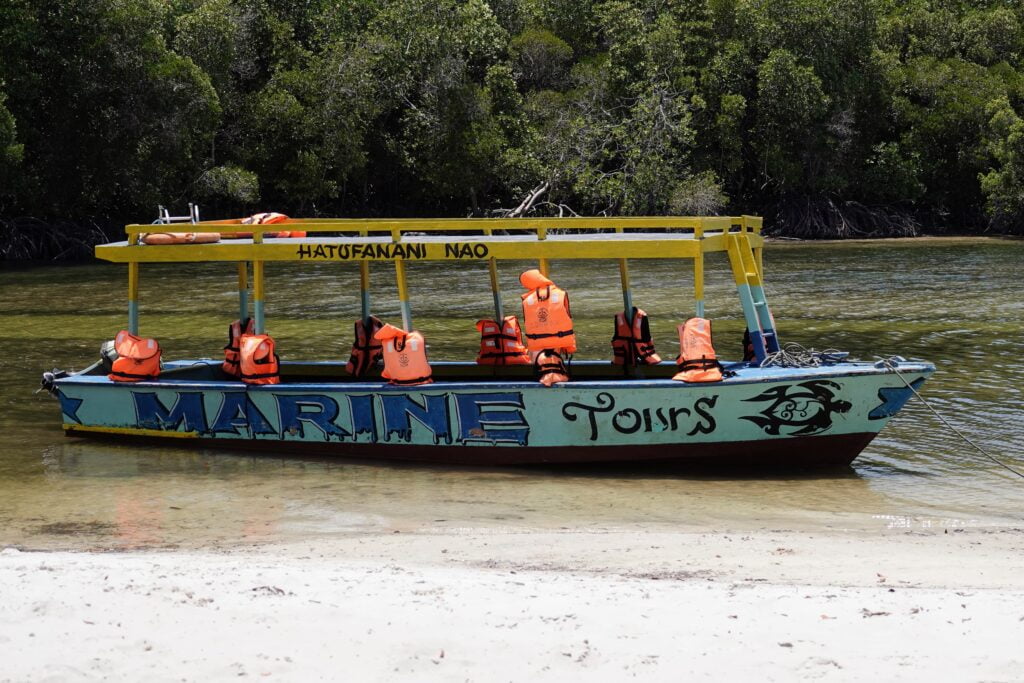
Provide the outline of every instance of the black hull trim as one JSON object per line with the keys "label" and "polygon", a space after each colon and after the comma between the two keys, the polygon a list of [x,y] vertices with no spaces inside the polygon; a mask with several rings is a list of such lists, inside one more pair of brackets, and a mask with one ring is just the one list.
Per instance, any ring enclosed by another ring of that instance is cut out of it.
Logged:
{"label": "black hull trim", "polygon": [[336,457],[364,461],[391,462],[416,462],[432,464],[489,466],[530,465],[562,465],[591,463],[646,464],[740,465],[753,467],[830,466],[849,465],[875,437],[875,433],[809,436],[755,441],[670,445],[535,447],[483,447],[397,444],[319,443],[267,440],[239,440],[196,438],[177,439],[109,433],[67,430],[68,436],[133,442],[164,447],[183,447],[240,451],[257,451],[269,454],[314,457]]}

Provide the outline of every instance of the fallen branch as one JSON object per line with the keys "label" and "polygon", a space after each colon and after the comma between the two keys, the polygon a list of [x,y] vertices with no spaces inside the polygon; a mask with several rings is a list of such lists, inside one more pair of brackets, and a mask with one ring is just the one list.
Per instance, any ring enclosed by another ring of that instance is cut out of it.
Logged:
{"label": "fallen branch", "polygon": [[545,181],[533,189],[517,208],[506,214],[506,218],[513,218],[522,216],[532,208],[537,199],[549,189],[549,181]]}
{"label": "fallen branch", "polygon": [[536,205],[539,206],[548,206],[557,210],[559,218],[565,217],[566,212],[573,217],[579,217],[579,214],[566,204],[550,202],[549,200]]}

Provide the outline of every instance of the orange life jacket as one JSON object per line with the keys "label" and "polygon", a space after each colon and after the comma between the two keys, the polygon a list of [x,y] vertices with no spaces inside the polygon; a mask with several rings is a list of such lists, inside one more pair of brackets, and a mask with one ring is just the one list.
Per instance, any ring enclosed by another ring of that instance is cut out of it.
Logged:
{"label": "orange life jacket", "polygon": [[677,359],[678,372],[671,379],[688,382],[714,382],[723,380],[721,365],[718,361],[712,343],[711,320],[695,317],[678,326],[680,342],[680,355]]}
{"label": "orange life jacket", "polygon": [[141,338],[131,334],[127,330],[122,330],[115,336],[114,347],[119,357],[112,363],[112,371],[107,377],[113,381],[124,382],[134,382],[157,378],[160,373],[161,350],[158,342],[154,339]]}
{"label": "orange life jacket", "polygon": [[144,233],[139,236],[143,243],[149,245],[165,245],[214,243],[219,241],[221,237],[219,233],[201,233],[190,232],[186,233],[164,232],[158,233]]}
{"label": "orange life jacket", "polygon": [[267,212],[263,213],[255,214],[241,221],[242,224],[274,224],[283,222],[288,220],[288,216],[280,213],[272,212]]}
{"label": "orange life jacket", "polygon": [[245,334],[240,337],[240,379],[247,384],[280,384],[279,370],[280,361],[275,351],[275,342],[268,334],[254,335]]}
{"label": "orange life jacket", "polygon": [[[255,214],[242,220],[241,223],[246,225],[257,224],[261,225],[281,223],[288,220],[288,216],[280,213],[272,212],[264,212],[266,213]],[[272,238],[305,237],[306,231],[281,231],[263,233],[263,237]],[[252,237],[252,233],[239,232],[222,235],[226,239],[243,239]]]}
{"label": "orange life jacket", "polygon": [[[266,238],[277,238],[300,237],[307,237],[307,231],[279,231],[277,232],[266,232],[262,234]],[[247,232],[239,232],[235,233],[225,233],[219,236],[224,239],[245,239],[252,238],[253,233]]]}
{"label": "orange life jacket", "polygon": [[374,336],[383,326],[382,321],[373,315],[366,320],[359,319],[355,323],[355,334],[350,358],[346,366],[346,371],[356,377],[361,377],[383,357],[383,346]]}
{"label": "orange life jacket", "polygon": [[381,375],[392,384],[407,386],[431,383],[432,372],[426,356],[425,341],[421,333],[414,331],[408,333],[390,324],[385,324],[373,337],[383,343],[384,370]]}
{"label": "orange life jacket", "polygon": [[254,332],[254,322],[252,318],[246,318],[244,321],[236,320],[229,324],[228,331],[228,342],[224,349],[225,360],[222,364],[223,371],[227,374],[236,377],[240,377],[240,339],[242,335],[252,335]]}
{"label": "orange life jacket", "polygon": [[480,365],[523,365],[531,362],[526,349],[522,343],[520,326],[516,316],[504,316],[502,325],[491,319],[480,320],[475,324],[481,335],[480,349],[476,361]]}
{"label": "orange life jacket", "polygon": [[563,350],[573,354],[576,350],[576,342],[567,293],[534,268],[520,275],[520,281],[529,291],[521,295],[526,331],[527,345],[530,351],[538,351],[546,349]]}
{"label": "orange life jacket", "polygon": [[639,364],[655,365],[661,362],[660,356],[656,353],[651,334],[647,314],[641,309],[633,306],[632,313],[632,326],[627,319],[624,311],[615,315],[615,334],[611,341],[613,352],[613,364],[632,366]]}
{"label": "orange life jacket", "polygon": [[545,386],[549,387],[558,382],[568,382],[570,378],[567,370],[560,355],[556,350],[546,349],[538,353],[535,362],[535,368],[537,372],[539,382]]}

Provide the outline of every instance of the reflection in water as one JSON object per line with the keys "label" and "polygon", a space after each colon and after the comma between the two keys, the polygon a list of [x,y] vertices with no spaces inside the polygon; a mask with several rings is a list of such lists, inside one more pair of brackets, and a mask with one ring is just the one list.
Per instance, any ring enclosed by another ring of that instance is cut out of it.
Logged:
{"label": "reflection in water", "polygon": [[[426,532],[467,528],[522,529],[670,527],[687,529],[866,528],[939,525],[1021,524],[1024,486],[965,447],[913,400],[850,469],[812,474],[672,471],[652,468],[489,469],[392,466],[123,445],[63,438],[56,402],[33,391],[43,368],[84,366],[123,323],[123,269],[109,264],[0,271],[0,385],[0,542],[47,548],[205,547],[396,530]],[[777,244],[766,255],[771,300],[784,341],[849,350],[856,358],[895,354],[932,360],[940,368],[923,392],[934,405],[987,449],[1012,459],[1024,436],[1021,404],[1024,304],[1016,274],[1024,243],[990,241],[923,241],[840,245]],[[269,323],[285,358],[339,359],[348,352],[350,322],[359,307],[356,268],[329,264],[301,270],[290,264],[270,264]],[[159,338],[169,357],[217,356],[234,303],[233,275],[192,266],[144,269],[142,331]],[[488,314],[487,273],[482,265],[457,273],[444,267],[444,298],[422,285],[414,289],[413,310],[435,358],[470,358],[476,353],[475,319]],[[557,262],[558,279],[573,295],[583,357],[609,357],[612,314],[621,307],[616,269],[605,264]],[[667,357],[677,322],[690,313],[692,284],[679,264],[657,263],[634,268],[635,299],[651,315],[653,334]],[[728,272],[711,258],[707,310],[716,323],[716,343],[723,357],[738,356],[743,323]],[[399,315],[389,267],[374,267],[374,303],[384,319]],[[416,264],[410,268],[413,283],[441,282],[442,265]],[[515,311],[517,267],[502,266],[506,311]],[[165,297],[188,282],[189,297]]]}
{"label": "reflection in water", "polygon": [[[513,527],[523,529],[578,527],[670,526],[674,528],[798,527],[851,524],[842,508],[852,499],[873,509],[891,511],[883,498],[851,470],[812,475],[766,475],[762,473],[667,471],[658,468],[588,467],[581,469],[514,468],[504,469],[393,466],[259,457],[145,448],[125,454],[103,443],[71,441],[49,460],[47,485],[34,481],[4,483],[8,496],[0,508],[8,521],[5,542],[60,547],[79,544],[118,547],[219,545],[370,531]],[[34,514],[51,521],[48,527],[32,521]]]}

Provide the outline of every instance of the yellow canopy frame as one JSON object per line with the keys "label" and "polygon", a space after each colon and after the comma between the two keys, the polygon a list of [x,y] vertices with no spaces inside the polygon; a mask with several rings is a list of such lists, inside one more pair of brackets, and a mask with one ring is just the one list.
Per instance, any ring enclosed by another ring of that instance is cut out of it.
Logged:
{"label": "yellow canopy frame", "polygon": [[[244,314],[248,306],[248,263],[252,263],[252,297],[256,332],[264,332],[264,265],[267,261],[354,262],[359,263],[362,318],[369,316],[369,261],[394,261],[404,328],[412,329],[406,269],[408,261],[487,261],[498,321],[502,315],[497,276],[498,260],[536,260],[544,273],[553,259],[611,259],[618,262],[627,316],[631,314],[631,295],[627,259],[693,259],[695,315],[704,316],[704,255],[713,252],[728,252],[740,292],[750,328],[773,338],[775,330],[764,330],[768,303],[764,302],[761,280],[763,238],[761,217],[740,216],[736,217],[603,217],[480,219],[290,219],[270,225],[243,224],[240,219],[191,223],[189,231],[220,232],[224,237],[237,233],[252,233],[252,237],[207,244],[142,245],[141,234],[154,230],[151,224],[126,225],[127,241],[96,246],[95,253],[99,259],[129,264],[129,329],[137,334],[139,263],[234,262],[238,264],[239,310]],[[264,240],[265,232],[306,231],[307,237]],[[748,307],[746,299],[751,290],[756,301]]]}

